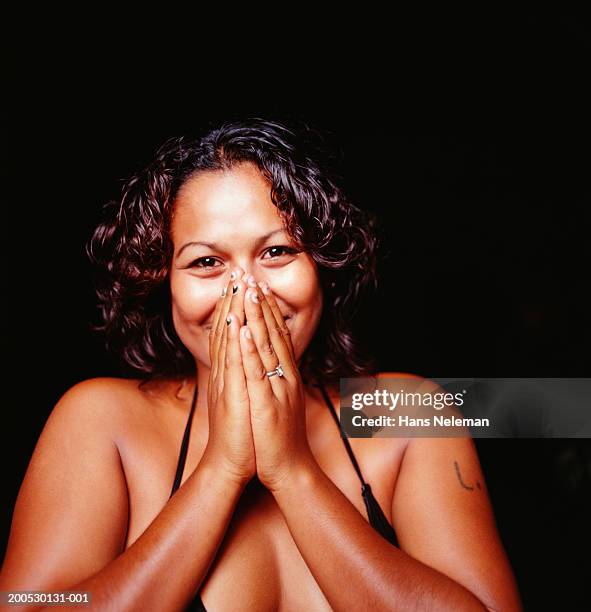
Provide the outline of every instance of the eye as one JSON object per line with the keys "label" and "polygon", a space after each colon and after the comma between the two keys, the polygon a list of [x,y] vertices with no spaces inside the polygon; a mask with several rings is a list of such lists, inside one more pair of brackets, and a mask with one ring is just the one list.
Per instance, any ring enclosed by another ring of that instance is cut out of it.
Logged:
{"label": "eye", "polygon": [[264,253],[273,253],[271,259],[275,259],[283,254],[295,254],[299,251],[290,247],[277,245],[268,248]]}
{"label": "eye", "polygon": [[212,265],[217,261],[215,258],[209,257],[202,257],[193,261],[190,265],[190,267],[206,268],[212,268],[216,266]]}
{"label": "eye", "polygon": [[[269,253],[272,255],[265,259],[277,259],[285,254],[289,255],[298,253],[298,250],[290,247],[285,246],[275,245],[265,250],[264,254]],[[217,268],[216,261],[222,265],[216,258],[210,257],[202,257],[194,260],[189,266],[189,268],[196,268],[208,270]]]}

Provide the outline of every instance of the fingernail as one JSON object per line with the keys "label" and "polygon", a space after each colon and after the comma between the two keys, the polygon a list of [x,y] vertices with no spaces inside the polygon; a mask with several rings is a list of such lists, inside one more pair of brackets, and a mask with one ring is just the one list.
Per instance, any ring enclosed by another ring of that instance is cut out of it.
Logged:
{"label": "fingernail", "polygon": [[245,337],[249,339],[252,339],[251,333],[249,328],[248,327],[244,327],[242,332]]}
{"label": "fingernail", "polygon": [[269,295],[270,294],[270,290],[267,282],[266,281],[262,281],[264,282],[259,283],[259,285],[265,295]]}
{"label": "fingernail", "polygon": [[236,285],[234,285],[232,291],[234,295],[237,292],[238,288],[238,286]]}
{"label": "fingernail", "polygon": [[251,275],[249,275],[247,279],[248,285],[253,288],[257,286],[257,284],[253,276]]}
{"label": "fingernail", "polygon": [[227,293],[227,289],[228,288],[224,287],[221,293],[221,297],[225,297]]}
{"label": "fingernail", "polygon": [[235,268],[232,270],[232,274],[230,274],[230,280],[235,280],[241,277],[240,276],[240,275],[244,276],[244,271],[240,268]]}
{"label": "fingernail", "polygon": [[259,303],[259,299],[256,290],[252,289],[250,291],[250,297],[251,301],[257,304]]}
{"label": "fingernail", "polygon": [[230,315],[228,315],[226,321],[226,322],[228,326],[231,324],[232,320],[232,316]]}

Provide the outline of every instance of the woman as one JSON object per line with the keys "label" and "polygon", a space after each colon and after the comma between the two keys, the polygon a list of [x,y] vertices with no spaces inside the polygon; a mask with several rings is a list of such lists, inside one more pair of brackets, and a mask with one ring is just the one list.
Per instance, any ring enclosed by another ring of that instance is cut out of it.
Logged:
{"label": "woman", "polygon": [[[68,390],[56,405],[39,440],[18,497],[0,586],[2,590],[89,591],[94,609],[147,610],[253,610],[408,609],[516,610],[521,608],[511,569],[498,535],[478,459],[471,439],[342,439],[338,430],[339,378],[371,375],[371,366],[359,359],[348,324],[361,290],[375,282],[376,240],[373,220],[349,202],[325,166],[309,131],[260,118],[217,127],[201,139],[168,139],[149,166],[126,183],[120,201],[111,203],[89,244],[89,255],[105,272],[98,292],[107,342],[138,375],[134,379],[98,378],[81,382]],[[463,482],[479,483],[478,487],[459,486],[457,469]]]}

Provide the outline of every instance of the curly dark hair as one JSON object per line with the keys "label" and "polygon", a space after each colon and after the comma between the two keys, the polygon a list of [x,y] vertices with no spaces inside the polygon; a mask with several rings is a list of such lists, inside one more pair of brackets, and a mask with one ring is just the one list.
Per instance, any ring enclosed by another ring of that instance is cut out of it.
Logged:
{"label": "curly dark hair", "polygon": [[176,334],[172,321],[170,289],[168,275],[173,255],[173,247],[170,230],[175,198],[181,186],[200,172],[226,170],[242,162],[253,162],[270,183],[272,199],[293,241],[316,262],[325,299],[318,330],[301,359],[300,372],[304,381],[335,386],[339,378],[371,375],[375,370],[373,358],[365,356],[352,330],[352,322],[362,291],[377,288],[377,250],[380,240],[376,214],[359,209],[345,195],[338,183],[342,179],[332,166],[335,150],[326,147],[326,134],[304,121],[280,121],[258,118],[224,123],[201,137],[172,137],[165,141],[149,165],[124,182],[120,199],[104,205],[102,219],[86,245],[87,255],[97,267],[97,293],[101,323],[93,326],[94,331],[104,334],[107,348],[121,359],[121,365],[146,381],[161,378],[192,376],[196,374],[194,358]]}

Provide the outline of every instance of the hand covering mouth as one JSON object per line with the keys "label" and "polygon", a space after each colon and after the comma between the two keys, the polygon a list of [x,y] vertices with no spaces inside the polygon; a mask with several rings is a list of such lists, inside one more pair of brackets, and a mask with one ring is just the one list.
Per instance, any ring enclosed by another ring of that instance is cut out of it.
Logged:
{"label": "hand covering mouth", "polygon": [[[209,330],[210,329],[212,328],[212,322],[208,322],[204,327]],[[284,315],[283,317],[284,321],[286,321],[292,318],[292,315]],[[248,323],[247,322],[247,319],[245,315],[245,320],[244,324]]]}
{"label": "hand covering mouth", "polygon": [[[285,321],[291,318],[291,315],[284,315],[283,318],[284,322]],[[245,315],[245,320],[244,324],[247,324],[247,319]]]}

